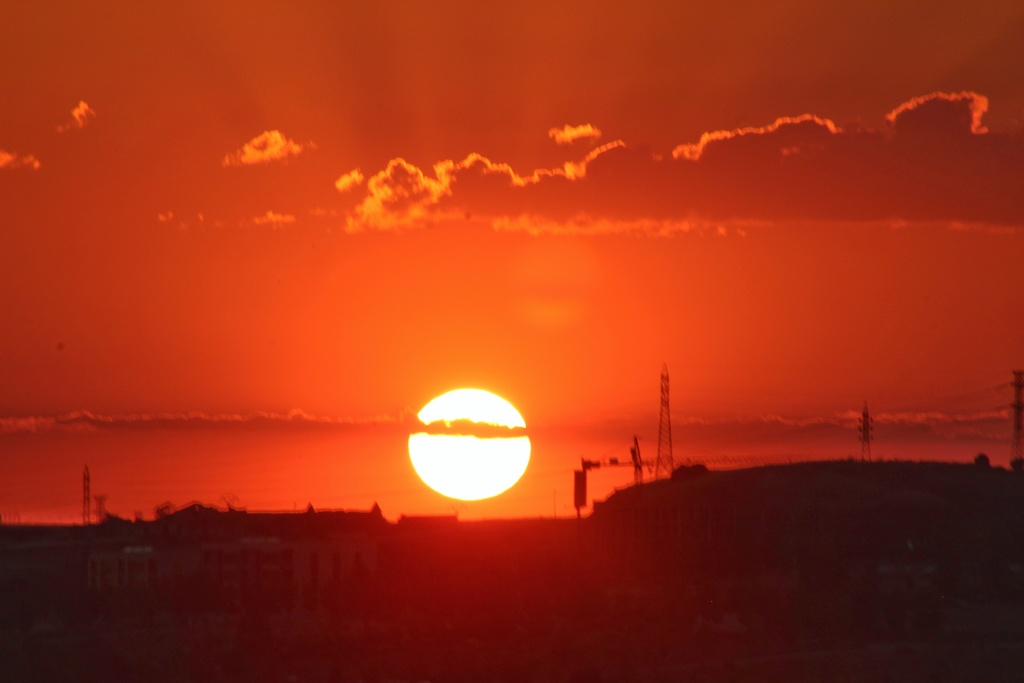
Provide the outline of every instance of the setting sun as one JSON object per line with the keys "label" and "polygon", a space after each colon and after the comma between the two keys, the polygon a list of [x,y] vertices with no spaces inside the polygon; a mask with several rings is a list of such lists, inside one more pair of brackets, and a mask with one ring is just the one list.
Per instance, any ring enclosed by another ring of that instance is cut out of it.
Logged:
{"label": "setting sun", "polygon": [[[530,456],[530,439],[517,432],[526,426],[522,417],[511,403],[489,392],[476,389],[457,389],[439,396],[428,403],[417,415],[420,422],[434,433],[419,431],[409,436],[409,453],[414,468],[425,484],[443,495],[462,500],[478,500],[493,497],[511,488],[525,472]],[[482,434],[474,434],[474,425],[488,425],[509,430],[507,436],[488,430]],[[437,433],[441,423],[446,431]]]}

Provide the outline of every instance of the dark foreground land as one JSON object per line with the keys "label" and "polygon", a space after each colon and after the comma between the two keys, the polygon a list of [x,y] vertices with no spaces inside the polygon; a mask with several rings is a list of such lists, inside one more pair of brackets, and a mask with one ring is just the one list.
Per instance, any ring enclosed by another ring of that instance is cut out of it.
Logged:
{"label": "dark foreground land", "polygon": [[446,518],[405,518],[390,524],[378,511],[263,514],[190,505],[146,523],[112,519],[90,527],[0,527],[0,681],[214,681],[233,682],[476,681],[939,682],[1020,682],[1024,674],[1024,476],[996,469],[951,464],[830,462],[717,472],[681,467],[672,478],[617,492],[584,520],[516,520],[466,523]]}

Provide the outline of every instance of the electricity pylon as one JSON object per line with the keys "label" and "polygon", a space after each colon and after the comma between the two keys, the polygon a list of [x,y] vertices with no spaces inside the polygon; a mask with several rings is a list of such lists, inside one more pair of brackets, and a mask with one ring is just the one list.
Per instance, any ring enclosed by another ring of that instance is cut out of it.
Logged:
{"label": "electricity pylon", "polygon": [[659,423],[658,445],[655,469],[655,480],[663,476],[670,477],[674,469],[674,461],[673,457],[669,392],[669,374],[667,368],[667,364],[663,364],[661,376],[661,393]]}

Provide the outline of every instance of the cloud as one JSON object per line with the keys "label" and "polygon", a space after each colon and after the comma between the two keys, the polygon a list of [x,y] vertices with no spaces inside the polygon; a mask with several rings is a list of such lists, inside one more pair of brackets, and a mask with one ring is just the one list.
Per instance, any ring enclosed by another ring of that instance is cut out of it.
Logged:
{"label": "cloud", "polygon": [[158,222],[172,226],[182,231],[189,231],[196,227],[205,227],[212,226],[218,228],[223,228],[227,224],[222,220],[216,219],[208,220],[205,214],[201,212],[184,216],[178,215],[173,211],[169,210],[165,212],[158,212],[156,216]]}
{"label": "cloud", "polygon": [[743,229],[693,218],[689,219],[617,219],[597,218],[583,214],[564,220],[554,220],[538,215],[523,214],[518,216],[503,216],[492,219],[492,227],[498,232],[519,232],[535,236],[544,235],[584,235],[591,236],[621,234],[652,237],[666,237],[694,232],[701,234],[711,234],[724,237],[731,233],[741,236],[747,235]]}
{"label": "cloud", "polygon": [[859,126],[848,129],[815,114],[779,118],[765,125],[707,132],[696,141],[680,144],[668,155],[616,141],[597,147],[581,159],[523,174],[504,163],[476,154],[422,168],[397,157],[376,174],[348,172],[335,184],[355,202],[342,219],[347,231],[405,229],[468,216],[489,222],[496,230],[561,234],[635,234],[667,236],[689,233],[741,233],[743,226],[787,221],[901,225],[909,224],[1001,232],[1024,230],[1024,137],[983,131],[988,102],[982,95],[966,91],[962,93],[935,93],[911,99],[888,113],[889,124],[874,130]]}
{"label": "cloud", "polygon": [[258,135],[243,145],[241,149],[226,155],[222,162],[223,167],[254,165],[283,160],[300,154],[304,151],[305,147],[288,138],[278,130],[269,130]]}
{"label": "cloud", "polygon": [[358,168],[340,176],[334,185],[339,192],[346,192],[360,185],[364,182],[365,178],[361,171]]}
{"label": "cloud", "polygon": [[54,416],[0,417],[0,435],[8,435],[30,433],[93,431],[105,429],[176,428],[198,428],[220,426],[262,426],[344,428],[348,427],[403,424],[411,419],[405,412],[395,415],[382,415],[356,418],[336,417],[311,414],[299,409],[293,409],[287,412],[259,411],[247,413],[207,413],[199,411],[122,414],[104,414],[81,410]]}
{"label": "cloud", "polygon": [[567,180],[579,180],[586,176],[588,165],[603,153],[625,145],[620,141],[614,141],[591,151],[581,161],[565,163],[561,168],[535,170],[528,175],[520,175],[507,164],[495,162],[477,153],[472,153],[460,161],[446,160],[434,164],[431,175],[402,158],[392,159],[384,169],[366,180],[366,194],[348,218],[347,228],[351,233],[367,229],[402,229],[447,215],[464,213],[466,209],[457,202],[448,201],[452,196],[455,185],[469,178],[490,180],[499,194],[511,189],[537,185],[545,178],[559,178]]}
{"label": "cloud", "polygon": [[554,140],[559,145],[567,145],[581,139],[594,141],[600,138],[602,134],[600,130],[590,124],[585,124],[576,126],[565,125],[562,129],[553,128],[548,131],[548,136]]}
{"label": "cloud", "polygon": [[417,433],[440,435],[453,435],[472,436],[478,438],[505,438],[522,436],[526,434],[526,427],[511,427],[477,422],[467,419],[459,419],[455,420],[441,420],[421,425],[416,428]]}
{"label": "cloud", "polygon": [[265,214],[253,218],[253,222],[258,225],[269,225],[275,227],[279,227],[296,223],[297,218],[293,215],[276,213],[269,210]]}
{"label": "cloud", "polygon": [[913,98],[903,103],[886,115],[886,119],[899,132],[916,129],[932,130],[939,129],[954,132],[968,132],[978,135],[988,133],[987,128],[982,125],[982,119],[989,106],[988,98],[972,91],[962,91],[958,93],[936,92],[923,96]]}
{"label": "cloud", "polygon": [[[875,434],[882,442],[895,440],[911,435],[927,435],[946,441],[968,438],[1004,440],[1010,424],[1010,412],[1007,408],[974,412],[954,413],[939,411],[917,411],[875,412],[871,415],[876,428]],[[757,434],[752,429],[760,426],[766,429],[785,428],[789,437],[799,432],[843,431],[855,435],[860,424],[861,410],[850,410],[830,415],[808,416],[787,416],[776,414],[749,416],[708,418],[697,416],[685,416],[673,420],[685,428],[733,430],[737,433]]]}
{"label": "cloud", "polygon": [[0,149],[0,169],[30,168],[37,171],[42,165],[34,155],[25,155]]}
{"label": "cloud", "polygon": [[72,120],[66,123],[57,126],[57,131],[62,133],[74,129],[83,129],[90,118],[95,118],[96,112],[82,99],[71,111]]}
{"label": "cloud", "polygon": [[[837,134],[841,132],[833,121],[808,114],[804,114],[796,117],[780,117],[770,125],[759,127],[748,127],[730,130],[721,130],[703,133],[698,143],[681,144],[672,151],[673,158],[697,161],[709,145],[720,142],[752,135],[761,136],[779,133],[789,127],[810,125],[830,134]],[[783,155],[793,153],[793,147],[783,147]],[[809,131],[814,128],[804,128]]]}
{"label": "cloud", "polygon": [[[966,413],[947,413],[939,411],[909,411],[872,413],[872,418],[876,426],[876,430],[880,426],[896,432],[901,431],[905,433],[912,429],[924,430],[946,440],[954,440],[966,437],[975,437],[1001,440],[1004,427],[1008,427],[1010,422],[1010,409],[993,409]],[[856,411],[849,411],[838,416],[841,423],[851,428],[859,427],[860,413]]]}
{"label": "cloud", "polygon": [[[1009,409],[1000,408],[967,413],[949,413],[938,411],[909,411],[872,413],[871,417],[876,424],[893,425],[921,425],[934,427],[957,424],[968,424],[982,422],[1009,422]],[[836,419],[848,424],[858,424],[861,417],[861,412],[852,410],[838,414]]]}

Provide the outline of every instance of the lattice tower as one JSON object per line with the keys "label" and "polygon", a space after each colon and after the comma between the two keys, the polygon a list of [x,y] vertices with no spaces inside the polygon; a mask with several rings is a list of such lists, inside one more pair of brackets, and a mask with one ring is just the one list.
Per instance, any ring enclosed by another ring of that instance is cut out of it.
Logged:
{"label": "lattice tower", "polygon": [[659,425],[658,445],[654,476],[656,480],[662,476],[670,477],[674,469],[674,463],[672,441],[670,407],[669,375],[666,363],[663,367],[661,375],[661,391]]}

